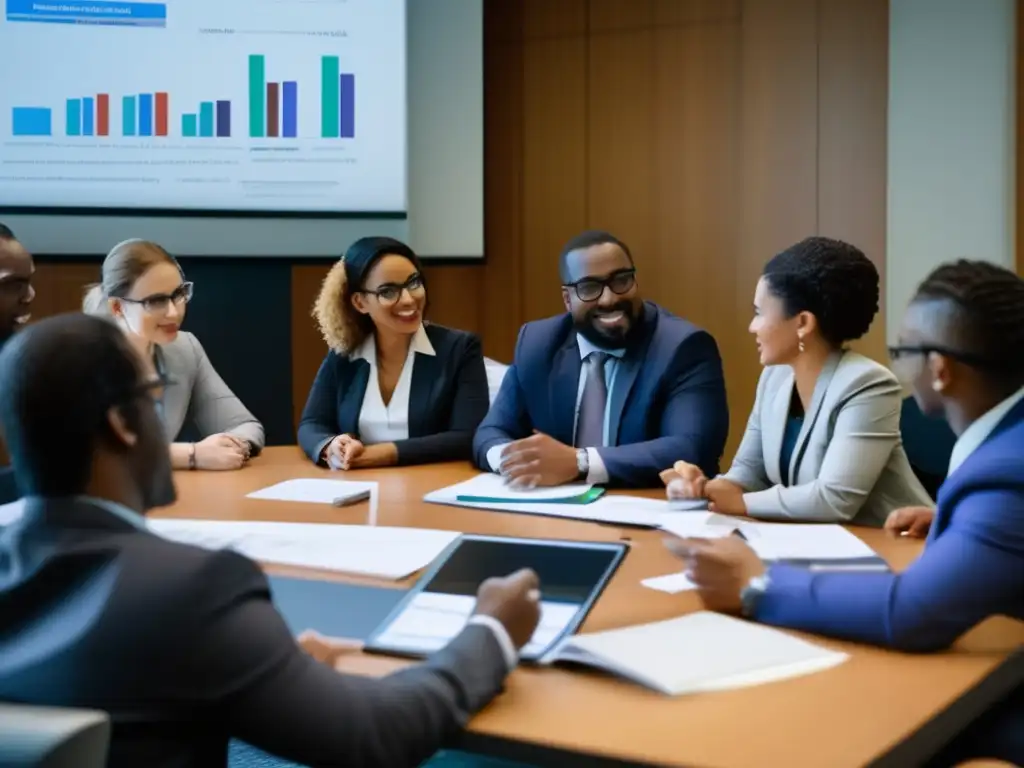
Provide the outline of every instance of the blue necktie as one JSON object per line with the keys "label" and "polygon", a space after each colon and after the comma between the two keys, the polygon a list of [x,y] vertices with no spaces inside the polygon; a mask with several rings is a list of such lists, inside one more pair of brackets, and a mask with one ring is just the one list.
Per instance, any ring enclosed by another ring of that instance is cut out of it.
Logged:
{"label": "blue necktie", "polygon": [[587,379],[584,387],[578,419],[575,446],[580,448],[599,447],[604,446],[604,424],[608,391],[605,376],[605,365],[608,355],[600,352],[591,352],[588,357],[588,366]]}

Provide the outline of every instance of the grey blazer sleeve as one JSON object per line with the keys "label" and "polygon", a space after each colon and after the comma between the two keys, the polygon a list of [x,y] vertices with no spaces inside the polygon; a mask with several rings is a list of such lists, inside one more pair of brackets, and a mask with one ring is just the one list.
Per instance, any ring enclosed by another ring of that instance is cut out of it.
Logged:
{"label": "grey blazer sleeve", "polygon": [[214,434],[227,433],[247,440],[257,453],[264,447],[265,439],[263,426],[245,407],[216,371],[198,340],[193,335],[189,339],[195,358],[196,373],[188,404],[187,419],[193,422],[204,437]]}
{"label": "grey blazer sleeve", "polygon": [[901,388],[893,375],[881,367],[873,367],[852,381],[847,394],[828,412],[818,416],[835,420],[819,471],[813,481],[789,487],[777,486],[743,496],[750,516],[767,519],[841,523],[848,522],[856,516],[878,481],[900,439]]}
{"label": "grey blazer sleeve", "polygon": [[762,443],[761,420],[762,405],[765,399],[766,382],[769,375],[769,369],[765,369],[759,379],[755,399],[742,440],[728,472],[721,477],[748,492],[760,491],[769,488],[771,484],[766,472],[764,461],[764,451]]}

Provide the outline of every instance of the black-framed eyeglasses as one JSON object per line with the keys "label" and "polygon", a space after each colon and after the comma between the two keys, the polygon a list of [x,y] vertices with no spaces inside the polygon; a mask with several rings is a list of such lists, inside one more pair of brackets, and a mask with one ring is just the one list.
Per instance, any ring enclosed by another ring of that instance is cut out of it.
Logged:
{"label": "black-framed eyeglasses", "polygon": [[636,269],[619,270],[606,278],[586,277],[574,282],[562,285],[565,289],[573,288],[580,301],[589,302],[598,300],[604,292],[605,287],[609,288],[615,295],[623,295],[632,289],[636,283]]}
{"label": "black-framed eyeglasses", "polygon": [[139,305],[148,313],[156,313],[166,311],[171,303],[180,307],[192,300],[195,285],[191,282],[182,282],[171,294],[156,294],[139,299],[120,297],[120,300]]}
{"label": "black-framed eyeglasses", "polygon": [[413,296],[421,294],[425,288],[423,276],[419,273],[415,273],[402,284],[392,283],[385,283],[375,289],[363,289],[360,293],[375,296],[382,305],[392,305],[398,302],[403,292],[407,291]]}
{"label": "black-framed eyeglasses", "polygon": [[970,353],[956,350],[940,345],[897,345],[888,347],[888,353],[893,362],[915,355],[925,356],[931,354],[940,354],[963,363],[969,366],[981,368],[1001,368],[1002,364],[984,357]]}

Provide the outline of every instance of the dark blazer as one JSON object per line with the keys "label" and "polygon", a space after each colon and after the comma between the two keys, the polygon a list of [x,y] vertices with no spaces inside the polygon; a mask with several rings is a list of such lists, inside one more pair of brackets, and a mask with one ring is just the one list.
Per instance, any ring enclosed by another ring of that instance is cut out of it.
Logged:
{"label": "dark blazer", "polygon": [[339,674],[301,651],[272,603],[267,581],[255,563],[230,550],[211,551],[163,540],[91,500],[82,499],[29,500],[24,518],[0,531],[0,700],[31,704],[96,708],[111,713],[113,728],[109,767],[175,768],[225,766],[228,738],[236,737],[292,761],[317,766],[417,766],[459,732],[471,715],[499,692],[508,667],[500,645],[489,628],[470,624],[452,643],[424,664],[378,679]]}
{"label": "dark blazer", "polygon": [[[425,325],[425,331],[435,351],[435,356],[417,354],[414,359],[409,406],[409,439],[396,441],[399,465],[470,459],[473,433],[487,412],[489,401],[489,393],[480,340],[476,335],[435,325]],[[332,351],[325,358],[313,383],[298,429],[298,442],[305,453],[315,462],[319,462],[323,446],[332,438],[343,433],[358,437],[358,422],[370,371],[370,363],[361,359],[354,360]]]}
{"label": "dark blazer", "polygon": [[[598,448],[612,484],[635,487],[660,485],[659,473],[680,459],[700,466],[708,477],[716,475],[728,432],[728,409],[721,360],[715,340],[706,332],[650,302],[644,302],[642,334],[621,359],[611,391],[609,433],[613,446]],[[477,431],[472,448],[477,466],[490,471],[486,455],[491,447],[529,436],[535,428],[568,445],[572,445],[580,374],[582,363],[571,316],[565,314],[524,325],[519,334],[514,361],[486,418]]]}

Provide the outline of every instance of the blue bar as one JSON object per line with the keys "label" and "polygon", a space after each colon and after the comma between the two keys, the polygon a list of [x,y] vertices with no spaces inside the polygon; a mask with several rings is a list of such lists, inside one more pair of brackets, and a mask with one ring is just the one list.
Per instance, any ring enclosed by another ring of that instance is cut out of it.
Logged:
{"label": "blue bar", "polygon": [[153,94],[140,94],[138,97],[138,136],[153,136]]}
{"label": "blue bar", "polygon": [[297,137],[297,82],[293,81],[285,81],[283,84],[283,94],[282,99],[283,103],[282,118],[282,136],[286,138],[293,138]]}
{"label": "blue bar", "polygon": [[52,136],[52,112],[50,108],[32,107],[13,107],[12,112],[12,136]]}
{"label": "blue bar", "polygon": [[136,136],[136,98],[133,96],[124,96],[122,99],[122,136]]}
{"label": "blue bar", "polygon": [[201,102],[199,113],[199,137],[214,137],[214,102]]}
{"label": "blue bar", "polygon": [[355,117],[354,113],[355,105],[355,82],[353,74],[340,74],[340,138],[355,138]]}
{"label": "blue bar", "polygon": [[113,2],[109,0],[92,0],[72,3],[42,2],[38,0],[6,0],[6,17],[7,21],[24,22],[81,24],[127,26],[166,26],[167,16],[167,4],[155,2]]}
{"label": "blue bar", "polygon": [[66,136],[81,136],[82,115],[81,112],[82,103],[80,99],[68,99],[66,103]]}
{"label": "blue bar", "polygon": [[83,111],[82,114],[82,136],[90,136],[94,135],[94,98],[90,97],[82,98]]}

